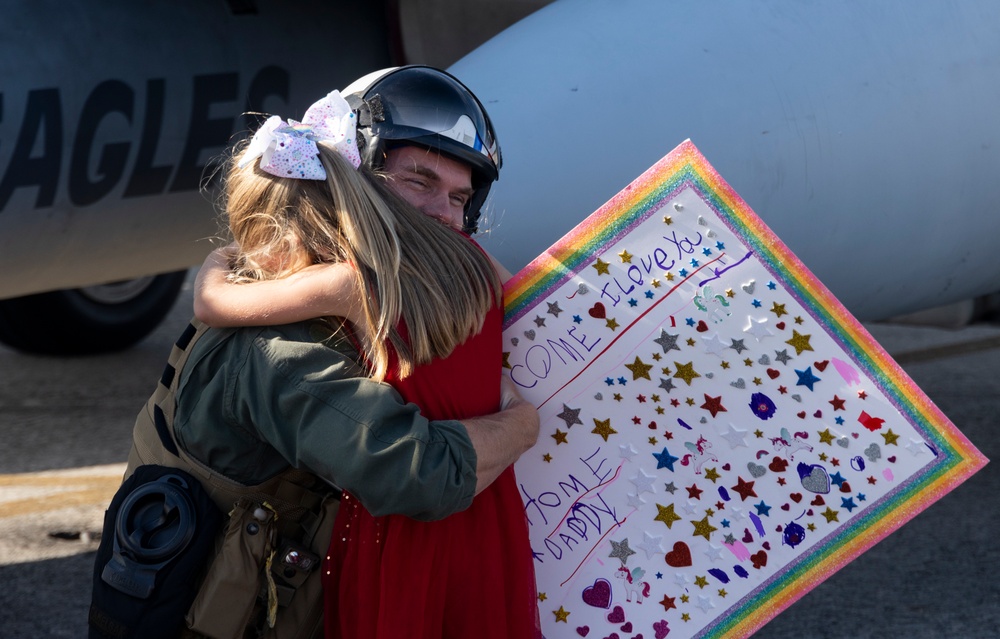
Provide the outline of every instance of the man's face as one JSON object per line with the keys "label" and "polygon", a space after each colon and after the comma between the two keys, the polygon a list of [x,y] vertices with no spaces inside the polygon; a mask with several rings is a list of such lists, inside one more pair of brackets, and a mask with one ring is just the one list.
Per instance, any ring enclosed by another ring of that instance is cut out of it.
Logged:
{"label": "man's face", "polygon": [[387,151],[384,171],[393,178],[388,182],[391,189],[425,214],[435,218],[456,229],[462,229],[465,206],[472,196],[471,169],[468,165],[428,149],[414,146],[403,146]]}

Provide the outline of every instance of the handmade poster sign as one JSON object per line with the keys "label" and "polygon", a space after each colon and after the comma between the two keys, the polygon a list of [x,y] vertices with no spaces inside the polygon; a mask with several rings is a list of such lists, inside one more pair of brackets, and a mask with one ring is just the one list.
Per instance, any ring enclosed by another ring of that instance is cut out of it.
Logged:
{"label": "handmade poster sign", "polygon": [[733,191],[690,143],[686,141],[519,273],[508,285],[504,344],[506,372],[539,410],[543,424],[539,442],[516,466],[535,555],[543,630],[547,637],[675,639],[679,637],[745,637],[832,573],[975,472],[986,461],[865,331]]}

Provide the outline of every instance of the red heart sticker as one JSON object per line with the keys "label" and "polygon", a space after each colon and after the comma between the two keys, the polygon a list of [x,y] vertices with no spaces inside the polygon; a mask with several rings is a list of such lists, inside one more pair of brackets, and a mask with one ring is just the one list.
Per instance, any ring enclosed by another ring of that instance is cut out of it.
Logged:
{"label": "red heart sticker", "polygon": [[666,553],[665,562],[672,567],[686,567],[692,565],[692,559],[689,547],[682,541],[675,542],[672,552]]}
{"label": "red heart sticker", "polygon": [[804,419],[806,416],[806,412],[804,411],[800,411],[797,415],[800,419]]}
{"label": "red heart sticker", "polygon": [[604,319],[606,316],[606,310],[602,302],[597,302],[593,307],[588,310],[589,315],[597,319]]}
{"label": "red heart sticker", "polygon": [[770,379],[774,379],[780,376],[780,371],[776,370],[777,369],[768,368],[767,371],[767,375],[768,375]]}
{"label": "red heart sticker", "polygon": [[819,371],[824,371],[827,366],[829,362],[828,360],[825,360],[821,362],[814,362],[814,364]]}
{"label": "red heart sticker", "polygon": [[697,323],[696,330],[699,332],[704,332],[708,331],[708,326],[704,320],[699,320],[698,325]]}
{"label": "red heart sticker", "polygon": [[762,550],[750,556],[754,568],[759,569],[767,565],[767,553]]}
{"label": "red heart sticker", "polygon": [[802,498],[802,494],[800,493],[792,493],[788,496],[795,502],[798,503],[800,502]]}
{"label": "red heart sticker", "polygon": [[784,330],[785,326],[785,322],[784,321],[776,323],[776,327],[780,330]]}
{"label": "red heart sticker", "polygon": [[825,500],[819,495],[818,495],[812,500],[811,505],[816,506],[821,506],[825,504]]}
{"label": "red heart sticker", "polygon": [[851,488],[848,482],[845,481],[841,483],[840,492],[844,493],[848,493],[852,492]]}

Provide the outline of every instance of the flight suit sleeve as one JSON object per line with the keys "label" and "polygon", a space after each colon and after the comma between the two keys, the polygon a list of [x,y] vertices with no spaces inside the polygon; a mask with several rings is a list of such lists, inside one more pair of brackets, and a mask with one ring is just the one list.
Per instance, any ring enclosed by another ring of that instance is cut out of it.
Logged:
{"label": "flight suit sleeve", "polygon": [[354,495],[374,515],[401,514],[424,520],[438,519],[469,507],[476,491],[476,454],[464,425],[456,421],[430,421],[421,415],[416,405],[406,403],[390,385],[355,376],[356,366],[339,352],[319,344],[284,340],[264,333],[259,334],[234,380],[226,417],[235,425],[252,425],[255,431],[295,467],[308,469]]}

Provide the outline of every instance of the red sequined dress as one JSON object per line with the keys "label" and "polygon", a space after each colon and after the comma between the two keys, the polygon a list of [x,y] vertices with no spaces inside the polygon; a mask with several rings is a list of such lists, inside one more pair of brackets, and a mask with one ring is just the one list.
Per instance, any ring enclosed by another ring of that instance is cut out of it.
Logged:
{"label": "red sequined dress", "polygon": [[[423,522],[397,515],[374,517],[346,492],[336,523],[331,547],[323,567],[326,635],[327,639],[496,639],[540,637],[535,581],[525,513],[512,468],[507,468],[496,481],[476,496],[470,508],[439,521]],[[502,310],[496,306],[487,316],[482,331],[462,344],[449,357],[421,365],[405,380],[388,379],[407,401],[415,402],[430,419],[459,419],[497,412],[500,392]]]}

